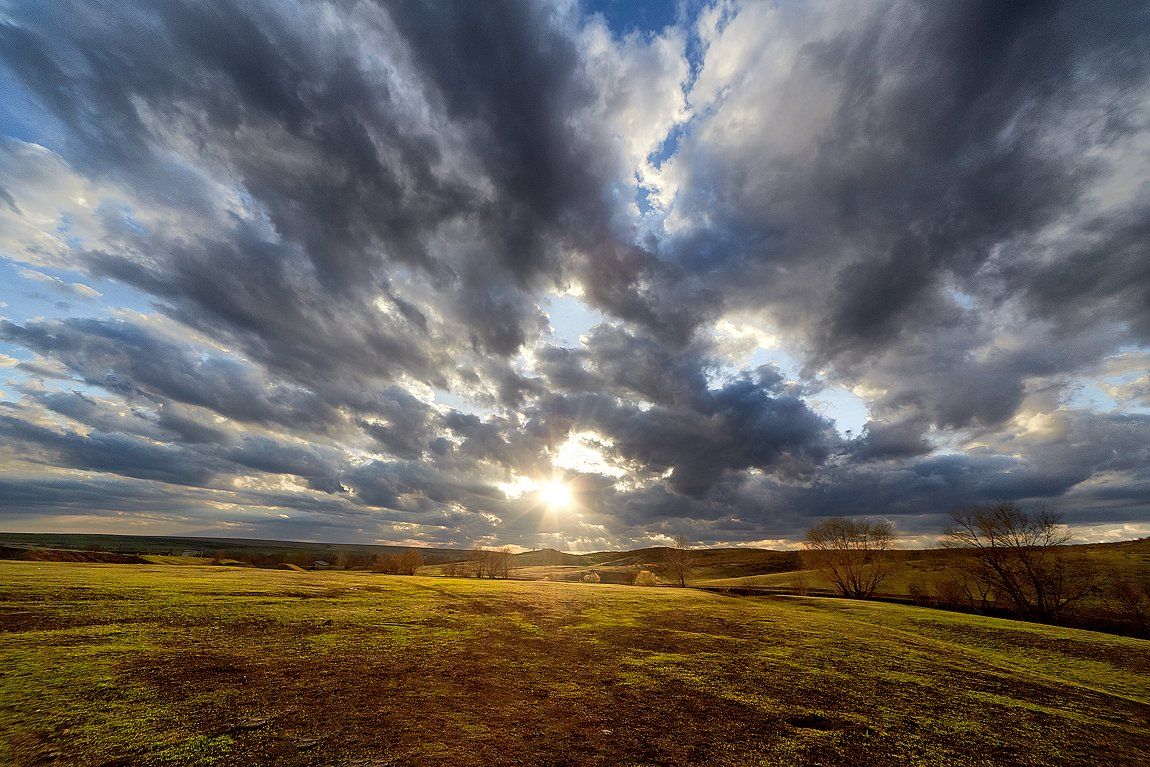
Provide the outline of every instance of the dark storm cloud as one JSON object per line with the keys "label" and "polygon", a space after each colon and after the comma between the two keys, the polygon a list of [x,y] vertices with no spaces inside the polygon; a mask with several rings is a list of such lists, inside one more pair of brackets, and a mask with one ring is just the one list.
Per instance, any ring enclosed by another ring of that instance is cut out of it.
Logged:
{"label": "dark storm cloud", "polygon": [[158,408],[158,414],[157,425],[183,442],[188,443],[221,444],[228,440],[229,436],[227,432],[212,426],[183,411],[179,406],[169,402],[162,405]]}
{"label": "dark storm cloud", "polygon": [[903,422],[891,423],[871,422],[865,426],[863,432],[849,446],[851,455],[860,462],[893,458],[904,458],[922,455],[932,452],[933,446],[922,436],[926,429],[926,425],[920,422],[911,420]]}
{"label": "dark storm cloud", "polygon": [[[607,213],[600,197],[602,180],[596,177],[585,140],[571,132],[568,115],[591,95],[588,85],[578,79],[578,53],[572,40],[547,17],[556,11],[526,0],[504,0],[488,5],[460,1],[445,9],[442,3],[399,0],[386,5],[413,53],[419,70],[429,77],[449,119],[478,126],[471,138],[478,146],[477,157],[503,196],[477,211],[489,222],[490,234],[501,239],[493,245],[498,257],[508,262],[510,273],[524,280],[554,257],[545,238],[552,232],[578,229],[605,219]],[[512,51],[515,57],[514,66],[500,65]]]}
{"label": "dark storm cloud", "polygon": [[[890,516],[910,533],[914,528],[937,531],[940,516],[954,508],[999,501],[1048,502],[1077,521],[1088,521],[1090,513],[1076,513],[1076,508],[1120,508],[1126,519],[1144,507],[1142,493],[1150,464],[1150,416],[1069,412],[1058,417],[1055,430],[1048,434],[1015,436],[1006,443],[970,453],[924,457],[897,467],[848,465],[836,467],[810,488],[783,490],[784,502],[811,516],[832,515],[848,509],[851,513]],[[1086,483],[1092,477],[1124,477],[1118,482]],[[921,517],[919,521],[898,518]]]}
{"label": "dark storm cloud", "polygon": [[[1026,504],[1045,503],[1062,513],[1071,524],[1116,522],[1145,519],[1145,491],[1150,481],[1150,417],[1076,413],[1066,416],[1065,433],[1012,446],[1021,453],[1013,456],[991,451],[924,457],[894,465],[835,463],[827,466],[812,482],[800,484],[780,482],[766,474],[743,482],[720,481],[708,493],[694,498],[678,495],[659,484],[612,496],[611,530],[622,537],[633,529],[658,530],[672,534],[685,531],[702,541],[790,538],[822,516],[867,515],[890,519],[903,534],[932,536],[940,532],[950,509],[1009,500]],[[1120,481],[1086,483],[1091,476],[1122,477]]]}
{"label": "dark storm cloud", "polygon": [[569,392],[569,396],[543,399],[541,420],[548,432],[563,435],[572,430],[592,429],[609,438],[612,452],[637,468],[659,474],[669,471],[668,483],[680,492],[693,497],[704,495],[734,472],[756,469],[791,478],[808,476],[829,457],[838,440],[830,422],[810,410],[775,367],[766,366],[720,387],[710,387],[707,374],[719,366],[706,352],[707,348],[670,349],[655,341],[607,324],[594,328],[580,351],[545,346],[538,355],[541,368],[553,390]]}
{"label": "dark storm cloud", "polygon": [[1117,214],[1088,221],[1060,259],[1033,263],[1024,260],[1001,267],[1006,289],[1023,294],[1031,311],[1038,316],[1051,317],[1065,330],[1092,325],[1102,318],[1129,325],[1131,337],[1142,343],[1150,342],[1150,191],[1144,191]]}
{"label": "dark storm cloud", "polygon": [[398,387],[391,387],[374,401],[375,420],[361,420],[359,425],[392,454],[404,459],[418,459],[437,437],[438,414],[425,403]]}
{"label": "dark storm cloud", "polygon": [[[370,511],[325,500],[322,504],[300,495],[261,493],[233,493],[178,486],[166,486],[167,493],[156,494],[154,483],[111,475],[101,475],[94,477],[38,477],[0,478],[0,517],[6,529],[14,529],[49,515],[66,514],[94,522],[96,530],[117,531],[127,519],[137,525],[158,523],[188,535],[222,535],[226,537],[257,537],[293,540],[348,540],[364,535],[366,524],[375,532],[396,538],[389,525],[407,519],[410,515],[375,509]],[[204,518],[203,509],[208,502],[216,505],[211,519]]]}
{"label": "dark storm cloud", "polygon": [[42,404],[47,409],[104,432],[125,432],[148,437],[158,436],[158,432],[146,418],[139,411],[116,412],[102,405],[94,398],[74,390],[69,391],[31,392],[31,396]]}
{"label": "dark storm cloud", "polygon": [[[1029,369],[1008,359],[980,365],[973,351],[1002,328],[986,317],[1013,297],[1024,294],[1035,317],[1070,321],[1075,330],[1106,317],[1142,326],[1146,303],[1141,264],[1150,260],[1137,226],[1150,218],[1145,197],[1129,202],[1125,226],[1108,219],[1095,222],[1089,250],[1065,252],[1066,239],[1039,245],[1046,228],[1076,219],[1089,209],[1089,191],[1113,172],[1098,155],[1147,129],[1139,104],[1150,78],[1150,17],[1138,4],[961,2],[942,4],[888,3],[827,33],[814,19],[841,21],[845,8],[824,5],[804,24],[787,24],[780,10],[777,35],[798,48],[791,70],[760,66],[770,88],[747,78],[720,97],[674,161],[687,177],[675,206],[706,211],[706,226],[689,228],[664,248],[688,269],[724,286],[728,306],[769,306],[783,330],[806,341],[811,366],[831,366],[847,378],[862,381],[909,356],[917,356],[918,371],[902,370],[898,397],[924,412],[927,422],[942,426],[1003,422],[1017,410]],[[714,147],[699,139],[723,128],[725,109],[755,109],[780,136],[813,136],[810,142],[747,134]],[[996,261],[1004,249],[1030,256],[1040,247],[1048,252],[1038,263]],[[1016,278],[1000,291],[993,275],[1001,270]],[[972,296],[970,307],[948,292],[952,285]],[[969,379],[957,385],[938,386],[954,376]],[[1095,346],[1094,359],[1109,350]]]}
{"label": "dark storm cloud", "polygon": [[661,404],[687,403],[703,394],[707,387],[706,372],[714,363],[696,350],[670,349],[650,338],[630,333],[619,327],[602,324],[591,330],[583,349],[576,351],[551,347],[544,349],[541,358],[543,370],[550,378],[553,385],[577,391],[608,392]]}
{"label": "dark storm cloud", "polygon": [[403,509],[424,500],[437,504],[459,502],[465,507],[477,503],[481,506],[495,506],[502,498],[503,494],[483,482],[441,471],[428,463],[376,461],[353,468],[344,476],[359,499],[368,505]]}
{"label": "dark storm cloud", "polygon": [[172,513],[178,515],[195,513],[202,508],[202,498],[181,496],[174,493],[158,494],[151,483],[127,479],[110,474],[93,477],[21,477],[0,479],[0,495],[5,501],[0,507],[0,518],[7,522],[20,520],[34,521],[38,515],[63,512],[110,517],[126,514]]}

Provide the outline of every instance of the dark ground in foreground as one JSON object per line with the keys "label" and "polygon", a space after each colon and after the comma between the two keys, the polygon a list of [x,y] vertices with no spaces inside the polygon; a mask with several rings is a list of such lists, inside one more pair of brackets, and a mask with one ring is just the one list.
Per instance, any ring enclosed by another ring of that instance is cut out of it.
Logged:
{"label": "dark ground in foreground", "polygon": [[867,765],[1144,765],[1150,762],[1150,644],[1143,640],[895,605],[811,599],[733,598],[690,590],[558,583],[501,582],[220,568],[0,562],[0,763],[16,765],[341,765]]}

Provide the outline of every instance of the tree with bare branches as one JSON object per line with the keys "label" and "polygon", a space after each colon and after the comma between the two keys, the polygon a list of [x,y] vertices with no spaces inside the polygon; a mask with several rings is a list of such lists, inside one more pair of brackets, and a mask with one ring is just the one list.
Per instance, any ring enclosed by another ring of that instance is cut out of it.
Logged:
{"label": "tree with bare branches", "polygon": [[424,559],[422,553],[413,549],[409,549],[400,555],[397,568],[397,573],[405,575],[414,575],[424,563]]}
{"label": "tree with bare branches", "polygon": [[666,568],[671,580],[681,587],[685,587],[695,564],[695,555],[686,537],[682,535],[677,535],[674,540],[672,547],[668,551],[666,559]]}
{"label": "tree with bare branches", "polygon": [[488,565],[489,577],[506,579],[510,577],[511,566],[513,561],[513,555],[510,548],[505,547],[503,548],[488,552],[489,563]]}
{"label": "tree with bare branches", "polygon": [[825,520],[808,530],[804,539],[805,557],[811,568],[819,570],[842,596],[857,598],[872,597],[891,570],[889,553],[894,541],[894,530],[890,522],[840,517]]}
{"label": "tree with bare branches", "polygon": [[490,550],[477,546],[471,561],[475,577],[480,578],[509,578],[512,567],[513,557],[511,549],[506,547],[498,549]]}
{"label": "tree with bare branches", "polygon": [[952,512],[952,524],[945,529],[941,546],[956,549],[967,555],[961,565],[971,579],[983,588],[984,604],[1005,600],[1024,618],[1053,621],[1066,606],[1090,594],[1096,587],[1096,574],[1084,559],[1074,556],[1065,546],[1072,537],[1059,515],[1043,507],[1028,511],[1012,503],[1000,503],[995,505],[969,508]]}

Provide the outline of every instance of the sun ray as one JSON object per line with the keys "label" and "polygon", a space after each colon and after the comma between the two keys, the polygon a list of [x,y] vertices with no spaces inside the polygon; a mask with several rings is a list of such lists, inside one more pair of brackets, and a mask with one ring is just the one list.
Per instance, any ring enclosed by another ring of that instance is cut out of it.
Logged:
{"label": "sun ray", "polygon": [[540,500],[552,511],[556,511],[570,508],[574,501],[572,490],[569,484],[559,479],[553,479],[540,484],[538,492]]}

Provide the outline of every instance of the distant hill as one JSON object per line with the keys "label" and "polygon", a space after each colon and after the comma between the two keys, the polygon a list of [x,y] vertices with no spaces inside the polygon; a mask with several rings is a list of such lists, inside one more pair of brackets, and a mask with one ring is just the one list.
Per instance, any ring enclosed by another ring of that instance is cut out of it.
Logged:
{"label": "distant hill", "polygon": [[[232,538],[167,536],[138,536],[46,533],[0,533],[0,545],[9,549],[51,549],[71,551],[97,551],[136,555],[176,555],[189,550],[203,552],[206,556],[218,551],[232,554],[275,555],[287,557],[331,560],[342,553],[360,555],[398,554],[417,548],[391,545],[318,543]],[[426,563],[433,564],[466,560],[474,556],[474,551],[442,548],[418,548]],[[14,558],[1,553],[0,558]]]}
{"label": "distant hill", "polygon": [[556,566],[568,565],[573,566],[587,565],[586,555],[571,554],[553,549],[540,549],[514,555],[514,562],[513,567]]}

